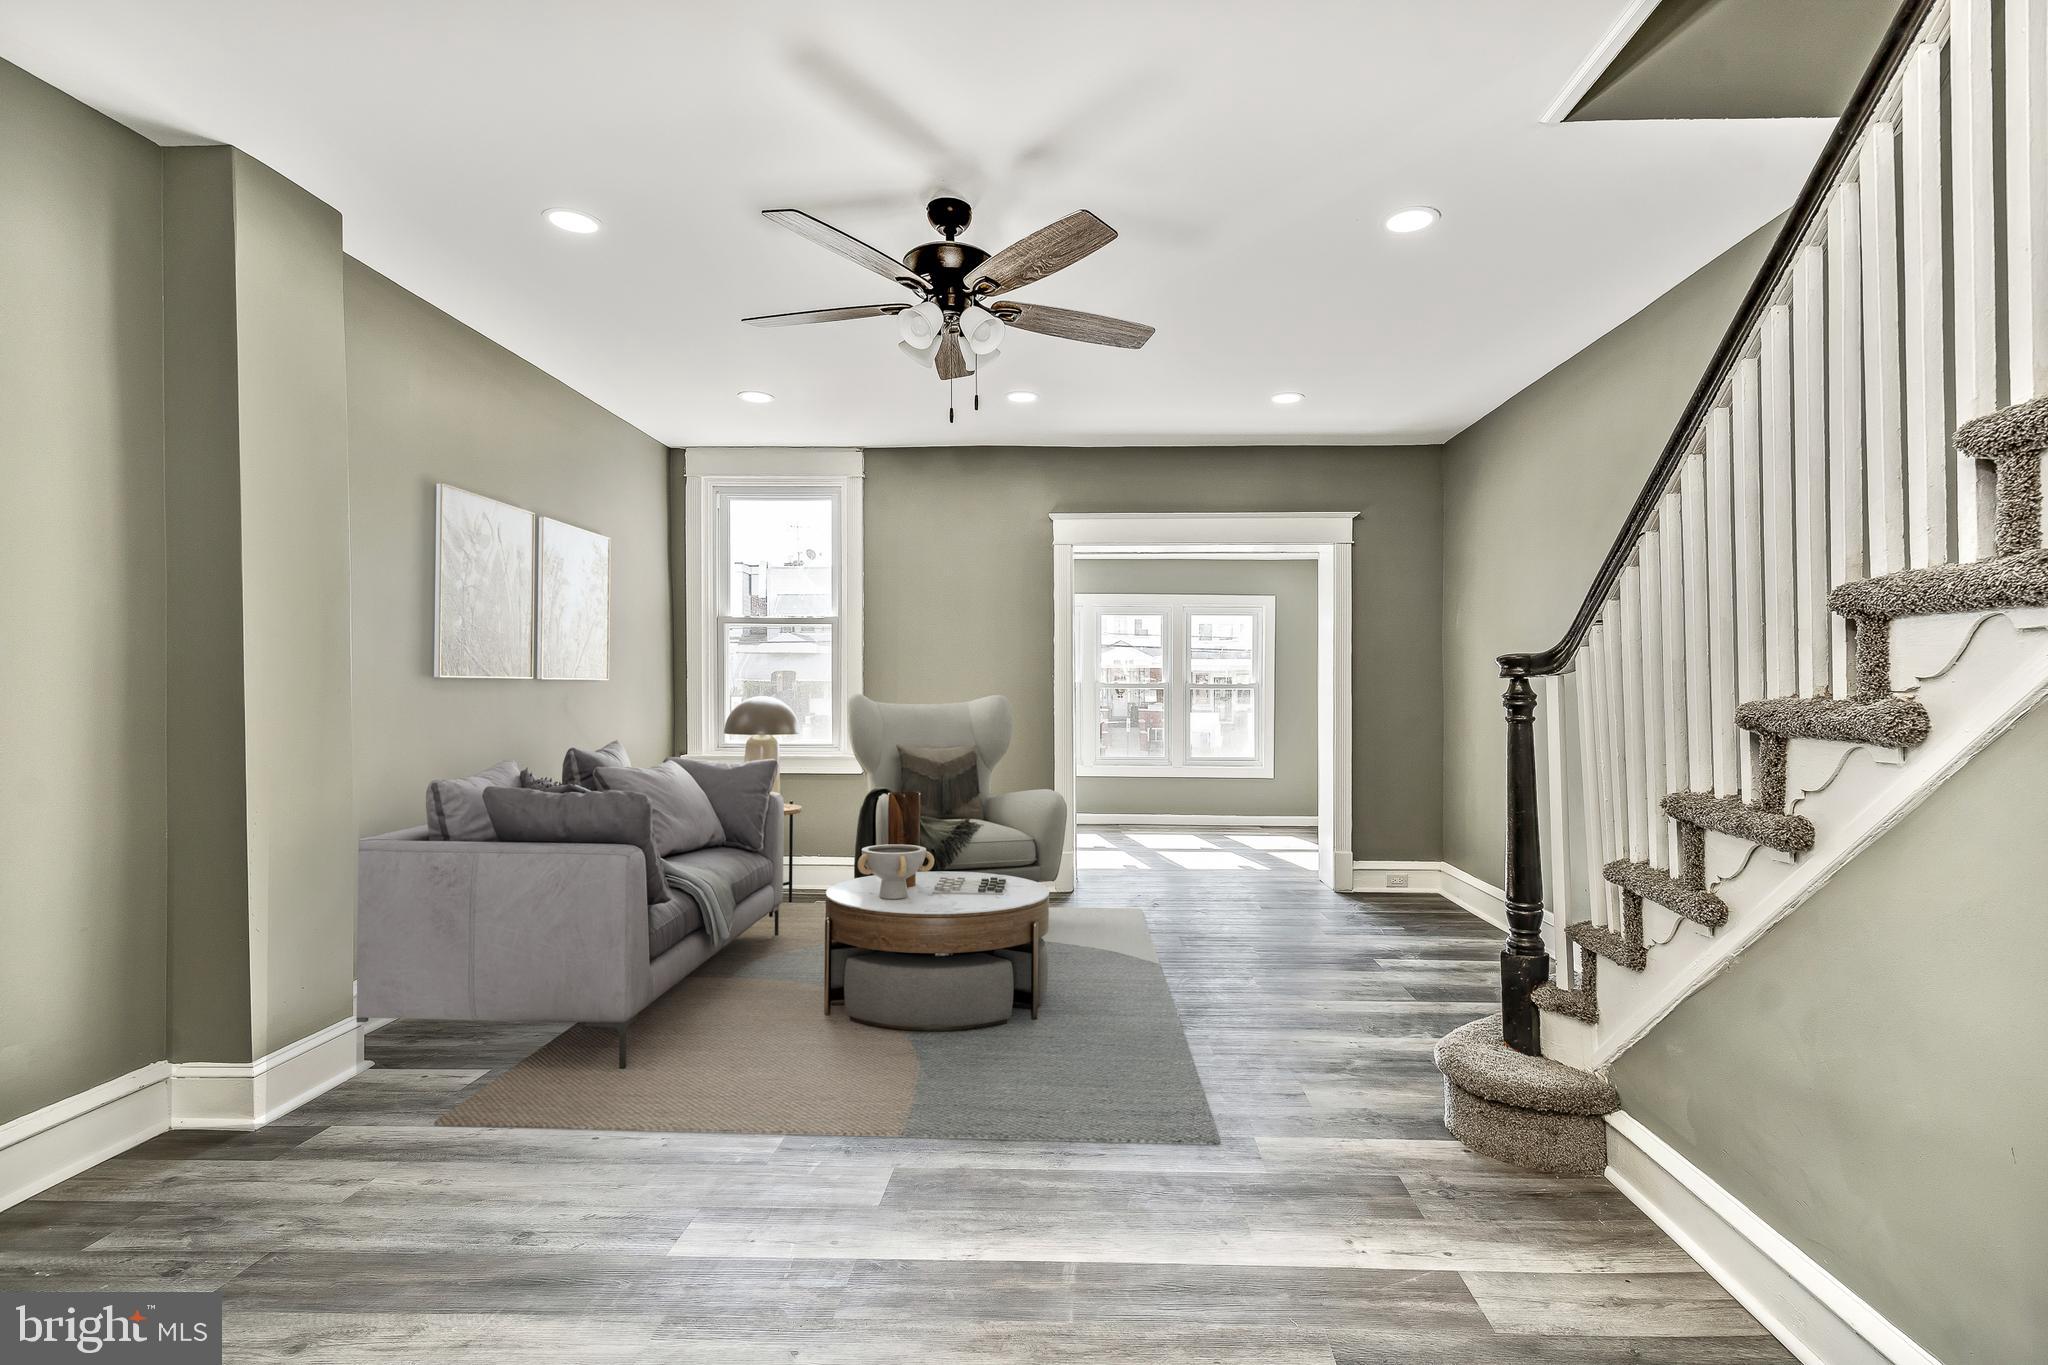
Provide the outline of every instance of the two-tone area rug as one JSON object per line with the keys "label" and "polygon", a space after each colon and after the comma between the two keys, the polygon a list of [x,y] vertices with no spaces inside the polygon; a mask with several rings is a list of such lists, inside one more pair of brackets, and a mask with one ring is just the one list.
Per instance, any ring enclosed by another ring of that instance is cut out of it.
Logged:
{"label": "two-tone area rug", "polygon": [[608,1030],[573,1027],[512,1068],[478,1087],[436,1121],[447,1126],[1145,1143],[1217,1143],[1217,1130],[1141,910],[1055,906],[1047,938],[1047,988],[1039,1019],[1020,1008],[1008,1024],[970,1031],[910,1033],[864,1026],[822,1009],[823,906],[786,906],[779,938],[761,921],[633,1021],[629,1068],[617,1069],[615,1036]]}

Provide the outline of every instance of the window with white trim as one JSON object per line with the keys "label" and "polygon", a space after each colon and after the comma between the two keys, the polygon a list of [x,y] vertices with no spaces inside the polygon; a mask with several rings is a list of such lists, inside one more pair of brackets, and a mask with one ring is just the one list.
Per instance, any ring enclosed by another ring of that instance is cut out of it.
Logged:
{"label": "window with white trim", "polygon": [[[789,452],[795,473],[698,473],[724,462],[689,452],[688,491],[689,691],[692,752],[715,755],[739,752],[746,737],[722,734],[723,717],[744,700],[767,695],[787,703],[797,715],[798,733],[778,738],[784,765],[789,771],[852,770],[846,727],[847,699],[860,690],[860,480],[857,474],[808,472],[846,466],[846,460],[817,459],[832,452]],[[747,452],[749,467],[776,466],[775,452]]]}
{"label": "window with white trim", "polygon": [[1111,595],[1076,595],[1078,707],[1077,770],[1083,776],[1271,777],[1273,773],[1273,598],[1269,596]]}

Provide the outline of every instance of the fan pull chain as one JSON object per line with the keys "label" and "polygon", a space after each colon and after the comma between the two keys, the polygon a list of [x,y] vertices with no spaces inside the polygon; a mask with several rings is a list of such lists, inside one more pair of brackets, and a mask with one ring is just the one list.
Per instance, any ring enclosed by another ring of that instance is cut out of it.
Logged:
{"label": "fan pull chain", "polygon": [[973,408],[978,413],[980,405],[979,400],[979,357],[977,361],[973,374],[974,381]]}
{"label": "fan pull chain", "polygon": [[948,420],[950,425],[955,421],[954,396],[954,380],[948,379]]}

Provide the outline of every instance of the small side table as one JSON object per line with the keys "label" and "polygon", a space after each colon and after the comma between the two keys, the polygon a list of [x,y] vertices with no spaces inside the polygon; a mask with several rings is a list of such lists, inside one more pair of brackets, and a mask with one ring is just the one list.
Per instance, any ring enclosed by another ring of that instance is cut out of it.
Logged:
{"label": "small side table", "polygon": [[[796,816],[804,809],[799,803],[785,801],[784,812],[786,819],[786,835],[785,844],[786,860],[785,892],[783,901],[794,902],[794,828]],[[775,913],[774,933],[779,935],[779,905]]]}

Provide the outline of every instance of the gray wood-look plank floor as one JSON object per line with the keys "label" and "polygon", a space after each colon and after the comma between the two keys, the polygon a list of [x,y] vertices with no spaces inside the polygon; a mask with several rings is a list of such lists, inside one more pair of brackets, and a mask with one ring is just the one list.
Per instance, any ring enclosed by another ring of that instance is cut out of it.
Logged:
{"label": "gray wood-look plank floor", "polygon": [[[1361,1365],[1632,1361],[1716,1365],[1792,1358],[1694,1263],[1604,1181],[1534,1177],[1471,1155],[1443,1132],[1432,1041],[1491,1007],[1498,933],[1439,897],[1336,896],[1285,855],[1297,831],[1093,831],[1077,902],[1144,907],[1223,1138],[1220,1146],[1132,1146],[434,1128],[437,1113],[559,1032],[558,1027],[395,1023],[368,1038],[374,1068],[260,1133],[169,1133],[0,1215],[0,1284],[28,1288],[224,1288],[229,1359],[240,1361],[688,1361],[695,1365],[1036,1365],[1075,1362]],[[1233,852],[1240,862],[1166,855]]]}

